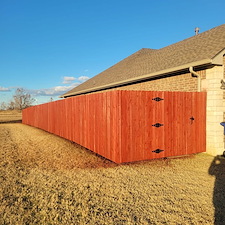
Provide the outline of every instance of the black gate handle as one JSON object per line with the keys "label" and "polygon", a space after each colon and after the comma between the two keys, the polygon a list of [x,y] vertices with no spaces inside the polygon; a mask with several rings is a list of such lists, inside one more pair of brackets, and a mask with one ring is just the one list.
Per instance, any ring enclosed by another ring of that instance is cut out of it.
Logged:
{"label": "black gate handle", "polygon": [[193,115],[190,119],[191,120],[191,124],[193,124],[194,119]]}

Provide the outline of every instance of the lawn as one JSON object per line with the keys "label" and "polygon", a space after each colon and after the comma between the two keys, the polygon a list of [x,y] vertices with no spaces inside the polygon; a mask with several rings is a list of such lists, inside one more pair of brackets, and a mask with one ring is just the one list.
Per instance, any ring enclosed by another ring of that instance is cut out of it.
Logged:
{"label": "lawn", "polygon": [[0,110],[0,123],[18,122],[21,122],[22,120],[22,114],[21,110]]}
{"label": "lawn", "polygon": [[213,224],[215,209],[217,221],[215,224],[225,224],[222,217],[225,213],[225,163],[223,158],[214,160],[214,157],[203,153],[186,157],[170,159],[154,160],[118,165],[99,156],[71,142],[41,130],[21,124],[0,124],[0,224],[69,224],[108,224],[189,224]]}

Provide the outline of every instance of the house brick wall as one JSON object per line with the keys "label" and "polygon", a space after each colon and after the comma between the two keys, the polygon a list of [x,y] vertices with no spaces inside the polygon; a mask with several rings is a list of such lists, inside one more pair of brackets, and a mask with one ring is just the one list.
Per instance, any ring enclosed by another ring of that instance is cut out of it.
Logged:
{"label": "house brick wall", "polygon": [[[190,73],[186,73],[186,74],[179,75],[166,77],[158,79],[148,81],[130,85],[116,88],[112,90],[136,90],[155,91],[182,91],[186,92],[197,91],[197,80],[194,76],[193,78]],[[201,72],[203,79],[205,75],[205,70]]]}
{"label": "house brick wall", "polygon": [[[198,83],[197,78],[192,76],[191,73],[184,73],[186,74],[176,75],[172,75],[165,77],[157,79],[150,80],[145,82],[142,82],[125,86],[114,88],[107,90],[99,91],[102,92],[116,90],[133,90],[154,91],[176,91],[189,92],[193,92],[198,91]],[[206,70],[202,70],[197,72],[201,77],[202,83],[206,78]]]}

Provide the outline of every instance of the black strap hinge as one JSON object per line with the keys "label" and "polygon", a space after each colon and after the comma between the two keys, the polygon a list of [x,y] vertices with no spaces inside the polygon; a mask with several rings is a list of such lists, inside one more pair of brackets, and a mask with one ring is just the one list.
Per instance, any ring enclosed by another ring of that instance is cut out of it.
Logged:
{"label": "black strap hinge", "polygon": [[164,125],[160,123],[156,123],[156,124],[151,125],[158,128]]}
{"label": "black strap hinge", "polygon": [[153,151],[151,151],[158,154],[164,151],[165,150],[157,149]]}
{"label": "black strap hinge", "polygon": [[156,98],[151,99],[158,102],[163,100],[165,100],[159,97],[154,97]]}

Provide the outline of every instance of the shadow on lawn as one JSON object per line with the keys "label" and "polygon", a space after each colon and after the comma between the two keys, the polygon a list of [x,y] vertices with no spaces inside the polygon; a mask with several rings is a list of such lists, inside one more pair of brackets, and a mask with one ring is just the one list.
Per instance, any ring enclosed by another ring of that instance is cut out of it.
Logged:
{"label": "shadow on lawn", "polygon": [[22,120],[11,120],[7,121],[0,121],[0,124],[13,123],[22,123]]}
{"label": "shadow on lawn", "polygon": [[224,225],[225,223],[225,157],[223,156],[216,156],[212,162],[210,167],[209,170],[209,174],[215,176],[215,182],[213,196],[213,203],[215,208],[214,223],[216,225]]}

